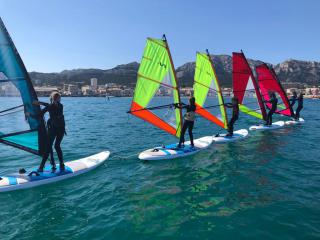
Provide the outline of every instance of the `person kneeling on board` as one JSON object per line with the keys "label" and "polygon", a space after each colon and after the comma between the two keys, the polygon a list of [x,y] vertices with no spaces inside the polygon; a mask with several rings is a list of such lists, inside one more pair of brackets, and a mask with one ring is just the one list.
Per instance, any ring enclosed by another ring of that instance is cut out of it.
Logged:
{"label": "person kneeling on board", "polygon": [[273,91],[270,95],[270,100],[266,100],[263,102],[268,103],[272,104],[271,105],[271,107],[267,115],[266,122],[266,126],[271,126],[272,124],[272,116],[276,110],[277,108],[278,100],[274,92]]}
{"label": "person kneeling on board", "polygon": [[181,133],[179,143],[177,147],[180,148],[182,144],[183,146],[185,141],[184,136],[187,129],[188,129],[191,145],[193,147],[194,147],[193,136],[193,130],[195,118],[196,105],[195,104],[195,99],[194,97],[190,97],[189,101],[189,105],[187,105],[175,104],[175,107],[183,109],[184,107],[187,111],[186,114],[184,116],[184,121],[182,129],[181,128]]}
{"label": "person kneeling on board", "polygon": [[233,136],[234,124],[238,119],[239,117],[239,110],[238,99],[237,97],[233,97],[232,99],[232,103],[228,103],[224,105],[228,108],[232,108],[233,110],[232,114],[232,118],[230,120],[228,124],[228,134],[225,136],[230,137],[232,137]]}
{"label": "person kneeling on board", "polygon": [[300,93],[298,99],[297,97],[298,106],[296,110],[295,117],[296,122],[298,119],[299,121],[300,116],[300,112],[303,108],[303,95],[304,94]]}
{"label": "person kneeling on board", "polygon": [[66,134],[65,127],[65,122],[63,112],[63,105],[60,103],[61,99],[61,95],[57,92],[53,92],[50,97],[50,104],[38,101],[36,101],[32,104],[36,105],[40,105],[45,106],[41,111],[41,115],[39,117],[43,118],[44,114],[49,111],[49,118],[47,122],[48,140],[48,145],[46,151],[42,157],[42,160],[38,169],[38,172],[43,172],[44,167],[50,153],[51,160],[52,170],[53,173],[56,169],[56,165],[53,156],[53,152],[52,148],[53,144],[57,153],[60,165],[60,171],[64,171],[65,167],[63,159],[63,153],[60,146],[64,136]]}

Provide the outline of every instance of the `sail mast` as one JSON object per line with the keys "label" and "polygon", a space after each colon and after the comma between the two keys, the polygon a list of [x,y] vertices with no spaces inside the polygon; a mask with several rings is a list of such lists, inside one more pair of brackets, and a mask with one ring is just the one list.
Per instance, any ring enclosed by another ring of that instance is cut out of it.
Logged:
{"label": "sail mast", "polygon": [[218,83],[218,79],[216,73],[211,56],[208,49],[206,49],[206,52],[209,60],[211,64],[212,69],[214,74],[214,76],[217,81],[216,85],[218,98],[219,99],[219,103],[221,111],[222,116],[223,114],[224,120],[224,127],[226,130],[228,123],[228,118],[226,113],[226,109],[224,101],[224,97],[223,97],[219,82]]}
{"label": "sail mast", "polygon": [[262,100],[262,96],[258,85],[255,76],[254,76],[251,68],[249,63],[242,50],[241,48],[241,53],[243,56],[244,60],[245,60],[248,67],[250,71],[250,74],[252,77],[253,84],[255,88],[256,98],[257,96],[259,107],[260,107],[263,118],[265,120],[267,115],[265,107]]}
{"label": "sail mast", "polygon": [[[166,47],[169,57],[172,68],[172,69],[176,83],[178,98],[178,102],[179,100],[178,104],[180,104],[181,103],[180,90],[179,82],[177,78],[175,69],[171,54],[168,43],[167,42],[166,36],[167,35],[163,34],[163,39],[166,45]],[[183,123],[182,118],[183,120],[182,115],[182,111],[179,107],[180,113],[179,112],[180,116],[180,120],[179,129],[178,127],[177,131],[181,131]]]}

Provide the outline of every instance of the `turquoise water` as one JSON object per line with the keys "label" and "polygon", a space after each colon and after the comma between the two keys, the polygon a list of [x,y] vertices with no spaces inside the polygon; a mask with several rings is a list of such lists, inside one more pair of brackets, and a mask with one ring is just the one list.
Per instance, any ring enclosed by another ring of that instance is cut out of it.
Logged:
{"label": "turquoise water", "polygon": [[[68,180],[27,190],[0,194],[0,239],[171,239],[320,239],[320,175],[319,122],[320,100],[306,100],[302,116],[307,120],[304,125],[287,127],[278,131],[262,132],[250,132],[250,136],[244,141],[223,145],[214,145],[209,149],[191,157],[167,161],[147,163],[139,161],[137,157],[138,152],[165,143],[176,142],[174,138],[140,120],[126,114],[130,102],[130,98],[114,98],[107,102],[102,98],[63,98],[68,134],[62,143],[66,160],[73,160],[108,149],[113,153],[106,164],[87,174]],[[18,168],[38,165],[39,159],[32,155],[6,146],[0,145],[0,171],[1,175],[17,171]],[[206,121],[198,118],[194,132],[197,137],[216,133],[219,129]],[[242,115],[236,128],[246,128],[256,123],[255,119]],[[16,124],[17,119],[12,119],[7,124]]]}

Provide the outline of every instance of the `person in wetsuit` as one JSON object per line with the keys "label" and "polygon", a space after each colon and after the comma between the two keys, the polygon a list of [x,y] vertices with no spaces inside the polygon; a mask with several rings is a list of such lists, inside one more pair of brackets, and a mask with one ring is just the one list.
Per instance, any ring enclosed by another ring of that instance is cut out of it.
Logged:
{"label": "person in wetsuit", "polygon": [[[291,109],[295,104],[298,98],[297,95],[296,91],[293,91],[293,95],[291,96],[289,100],[290,104]],[[294,112],[291,117],[295,117]]]}
{"label": "person in wetsuit", "polygon": [[293,91],[293,95],[290,97],[289,102],[290,102],[290,106],[293,107],[295,104],[297,100],[297,95],[296,91]]}
{"label": "person in wetsuit", "polygon": [[189,136],[190,138],[191,146],[194,147],[193,136],[193,130],[195,118],[196,105],[195,104],[195,98],[193,97],[192,96],[189,100],[189,105],[184,105],[176,104],[175,107],[183,109],[183,108],[187,110],[186,114],[184,116],[184,121],[183,126],[181,130],[181,133],[179,143],[177,147],[181,149],[181,145],[184,144],[185,140],[184,136],[187,129],[188,129]]}
{"label": "person in wetsuit", "polygon": [[273,125],[272,124],[272,116],[276,110],[277,108],[278,100],[275,94],[276,93],[271,93],[270,96],[270,100],[263,101],[266,103],[271,103],[272,106],[271,107],[267,115],[266,121],[266,125],[269,126]]}
{"label": "person in wetsuit", "polygon": [[299,120],[300,116],[300,112],[303,108],[303,95],[304,94],[300,93],[298,99],[297,97],[298,106],[296,110],[295,116],[295,120]]}
{"label": "person in wetsuit", "polygon": [[233,135],[234,126],[233,128],[233,126],[236,121],[238,120],[239,116],[239,110],[238,99],[237,97],[233,97],[232,99],[232,103],[228,103],[224,105],[228,108],[232,108],[233,110],[232,114],[232,118],[230,120],[228,124],[228,134],[225,136],[230,137],[234,136]]}
{"label": "person in wetsuit", "polygon": [[63,112],[63,105],[60,103],[61,99],[61,95],[57,92],[53,92],[50,97],[50,104],[42,102],[36,101],[32,104],[36,105],[40,105],[45,106],[41,111],[41,118],[47,112],[49,112],[49,118],[47,122],[48,138],[48,144],[46,152],[43,156],[41,163],[39,167],[38,172],[43,172],[44,167],[50,153],[51,157],[51,163],[53,172],[57,169],[53,157],[53,152],[52,148],[53,144],[57,153],[60,165],[60,171],[64,171],[65,167],[63,159],[63,153],[60,145],[66,132],[65,129],[65,122]]}

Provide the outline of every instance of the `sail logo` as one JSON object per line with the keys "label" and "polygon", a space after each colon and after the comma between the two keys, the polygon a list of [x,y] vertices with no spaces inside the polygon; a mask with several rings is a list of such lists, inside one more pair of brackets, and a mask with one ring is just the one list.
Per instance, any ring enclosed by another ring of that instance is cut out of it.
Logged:
{"label": "sail logo", "polygon": [[166,64],[159,62],[159,65],[162,67],[166,68],[167,67]]}
{"label": "sail logo", "polygon": [[8,77],[2,72],[0,72],[0,80],[8,80]]}

